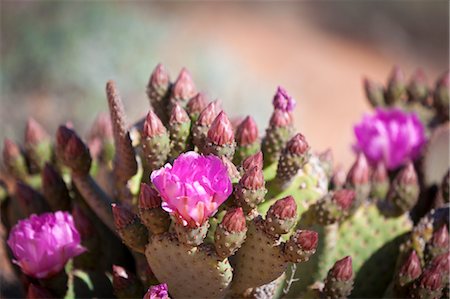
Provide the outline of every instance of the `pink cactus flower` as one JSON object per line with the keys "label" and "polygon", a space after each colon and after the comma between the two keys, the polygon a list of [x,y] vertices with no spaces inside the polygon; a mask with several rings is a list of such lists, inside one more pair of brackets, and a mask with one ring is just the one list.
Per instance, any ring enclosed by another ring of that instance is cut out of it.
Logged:
{"label": "pink cactus flower", "polygon": [[151,180],[157,190],[162,198],[162,208],[173,215],[177,219],[185,226],[196,227],[200,226],[212,215],[216,212],[218,208],[228,197],[232,191],[232,185],[227,173],[227,168],[218,157],[212,155],[206,156],[199,155],[195,152],[188,152],[180,155],[175,161],[173,165],[167,164],[159,170],[155,170],[151,175]]}
{"label": "pink cactus flower", "polygon": [[23,272],[28,275],[37,278],[46,278],[56,274],[63,269],[68,260],[86,251],[84,247],[80,245],[80,236],[74,224],[72,216],[66,212],[59,211],[54,213],[45,213],[38,216],[34,214],[27,219],[20,221],[12,228],[9,238],[7,242],[13,253],[16,259],[12,261],[20,266]]}
{"label": "pink cactus flower", "polygon": [[273,105],[275,109],[281,110],[285,112],[291,112],[295,109],[296,103],[295,99],[294,99],[289,95],[285,89],[280,86],[277,89],[276,93],[273,100]]}
{"label": "pink cactus flower", "polygon": [[407,161],[416,159],[420,154],[426,140],[424,127],[417,116],[413,113],[408,113],[398,109],[377,109],[374,115],[365,115],[361,122],[354,126],[354,131],[357,141],[354,147],[356,151],[362,151],[371,164],[375,165],[381,161],[388,169],[392,170],[404,165]]}
{"label": "pink cactus flower", "polygon": [[167,284],[163,283],[163,284],[156,285],[149,288],[147,292],[144,296],[143,299],[170,299],[170,298],[168,294],[168,289]]}

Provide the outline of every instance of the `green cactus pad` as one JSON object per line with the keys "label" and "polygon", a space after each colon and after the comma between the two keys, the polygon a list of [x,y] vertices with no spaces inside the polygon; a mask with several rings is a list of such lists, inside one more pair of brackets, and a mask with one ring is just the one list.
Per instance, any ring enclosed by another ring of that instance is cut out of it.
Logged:
{"label": "green cactus pad", "polygon": [[152,270],[159,281],[167,283],[172,298],[224,298],[232,278],[232,269],[227,259],[220,261],[217,256],[213,248],[206,245],[202,246],[189,248],[179,242],[174,234],[168,233],[158,235],[153,235],[150,239],[145,252],[147,259]]}
{"label": "green cactus pad", "polygon": [[271,282],[283,274],[288,264],[283,255],[282,248],[276,238],[271,237],[263,231],[263,226],[262,219],[260,217],[249,223],[246,241],[244,243],[235,255],[236,260],[235,273],[232,288],[234,294],[242,294],[251,288],[258,287]]}

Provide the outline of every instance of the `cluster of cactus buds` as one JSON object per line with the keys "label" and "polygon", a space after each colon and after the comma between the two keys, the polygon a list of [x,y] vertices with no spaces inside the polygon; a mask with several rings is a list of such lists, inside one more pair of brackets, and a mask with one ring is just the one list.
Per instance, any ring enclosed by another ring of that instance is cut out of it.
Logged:
{"label": "cluster of cactus buds", "polygon": [[[403,115],[401,111],[381,112],[377,121],[413,128],[414,136],[385,133],[383,144],[408,144],[397,152],[379,147],[372,152],[371,128],[367,121],[354,130],[359,140],[355,161],[348,171],[334,166],[331,150],[316,154],[303,134],[295,132],[293,124],[295,100],[280,86],[273,97],[273,112],[263,137],[252,116],[248,116],[234,126],[217,100],[210,103],[205,94],[197,91],[190,73],[184,68],[173,83],[165,67],[159,64],[150,76],[146,92],[151,106],[146,116],[131,125],[127,122],[121,98],[113,81],[107,82],[105,91],[110,115],[100,114],[85,141],[70,124],[60,125],[53,139],[36,120],[29,119],[23,146],[9,139],[4,142],[0,192],[2,222],[9,235],[8,241],[24,288],[23,295],[29,298],[74,297],[123,298],[304,298],[390,297],[439,298],[449,295],[449,264],[448,223],[442,215],[448,212],[448,171],[439,184],[428,186],[421,162],[428,153],[421,149],[428,144],[415,118]],[[448,102],[448,74],[439,80],[434,91],[427,86],[422,73],[415,74],[409,85],[404,83],[403,74],[396,68],[385,89],[367,80],[365,86],[369,100],[377,107],[400,107],[408,110],[425,109],[434,113],[427,125],[430,130],[449,119],[441,110]],[[24,263],[35,238],[56,257],[33,257],[34,264]],[[58,225],[72,232],[60,240],[68,243],[49,242],[58,236]],[[31,227],[35,236],[31,238],[26,227]]]}

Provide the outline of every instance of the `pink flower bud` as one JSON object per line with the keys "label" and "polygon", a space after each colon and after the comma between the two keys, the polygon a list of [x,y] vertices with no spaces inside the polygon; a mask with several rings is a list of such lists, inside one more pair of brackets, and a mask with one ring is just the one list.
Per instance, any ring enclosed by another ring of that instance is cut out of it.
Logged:
{"label": "pink flower bud", "polygon": [[195,114],[200,114],[206,107],[207,100],[208,101],[206,96],[203,92],[199,92],[196,96],[190,99],[187,104],[186,109],[190,115]]}
{"label": "pink flower bud", "polygon": [[147,292],[144,296],[143,299],[170,299],[168,293],[168,288],[167,284],[163,283],[165,284],[161,284],[150,287]]}
{"label": "pink flower bud", "polygon": [[431,267],[436,267],[441,273],[448,274],[450,271],[450,252],[446,252],[446,253],[440,255],[434,258],[431,263]]}
{"label": "pink flower bud", "polygon": [[372,183],[382,183],[389,182],[389,179],[387,171],[385,165],[382,163],[378,163],[373,172],[371,178]]}
{"label": "pink flower bud", "polygon": [[336,262],[333,267],[330,271],[331,276],[337,280],[342,281],[347,281],[351,279],[353,274],[352,263],[352,258],[348,256]]}
{"label": "pink flower bud", "polygon": [[229,232],[241,232],[245,230],[246,228],[246,222],[245,217],[243,211],[241,207],[239,207],[227,211],[221,223],[225,230]]}
{"label": "pink flower bud", "polygon": [[369,181],[370,171],[369,166],[366,159],[364,155],[360,154],[359,153],[356,160],[349,171],[347,175],[347,183],[349,183],[354,186],[362,185],[363,184],[367,184]]}
{"label": "pink flower bud", "polygon": [[210,126],[212,124],[216,117],[219,112],[218,109],[218,104],[216,101],[209,103],[206,107],[200,114],[198,119],[197,122],[198,125],[206,126]]}
{"label": "pink flower bud", "polygon": [[442,279],[441,274],[438,268],[434,267],[425,270],[419,280],[419,287],[427,289],[433,291],[440,289],[442,286]]}
{"label": "pink flower bud", "polygon": [[162,208],[180,220],[184,226],[199,227],[212,215],[216,212],[218,208],[228,197],[232,191],[232,185],[227,173],[227,169],[220,159],[214,155],[204,156],[200,155],[194,152],[188,152],[180,155],[174,162],[173,165],[167,164],[161,169],[153,171],[151,175],[151,180],[155,187],[158,191],[162,199]]}
{"label": "pink flower bud", "polygon": [[4,140],[3,157],[3,158],[6,164],[7,163],[17,158],[21,155],[21,152],[19,146],[13,141],[7,138]]}
{"label": "pink flower bud", "polygon": [[249,170],[249,171],[245,172],[241,179],[240,178],[239,184],[245,188],[251,190],[257,190],[262,188],[265,186],[265,182],[262,170],[256,166]]}
{"label": "pink flower bud", "polygon": [[26,126],[25,133],[25,142],[28,144],[36,145],[45,140],[49,140],[49,136],[48,134],[40,124],[32,118],[29,118]]}
{"label": "pink flower bud", "polygon": [[273,127],[286,127],[292,125],[293,121],[292,116],[289,112],[286,112],[281,110],[275,109],[271,117],[270,122],[270,126]]}
{"label": "pink flower bud", "polygon": [[431,244],[435,247],[444,248],[448,248],[449,246],[449,235],[447,225],[444,223],[434,232],[432,237]]}
{"label": "pink flower bud", "polygon": [[247,116],[238,126],[236,132],[236,140],[238,144],[239,145],[243,146],[252,144],[257,141],[258,137],[258,130],[257,126],[255,122],[251,116]]}
{"label": "pink flower bud", "polygon": [[161,121],[155,113],[151,110],[150,110],[147,115],[144,124],[143,133],[144,137],[153,138],[151,137],[159,136],[166,133],[166,129],[163,125]]}
{"label": "pink flower bud", "polygon": [[314,231],[304,230],[302,230],[297,233],[297,237],[296,241],[300,248],[305,251],[311,251],[316,249],[318,244],[318,233]]}
{"label": "pink flower bud", "polygon": [[259,169],[262,169],[263,167],[263,155],[261,151],[259,151],[259,152],[246,158],[242,163],[242,166],[245,172],[246,172],[251,169],[251,168],[256,167]]}
{"label": "pink flower bud", "polygon": [[190,121],[190,119],[188,115],[184,109],[177,103],[176,102],[171,111],[169,123],[172,125],[177,124],[185,123],[189,121]]}
{"label": "pink flower bud", "polygon": [[196,88],[191,76],[187,69],[183,68],[180,73],[173,86],[172,89],[173,96],[175,99],[188,100],[195,96],[196,94]]}
{"label": "pink flower bud", "polygon": [[75,159],[84,155],[89,155],[89,151],[87,147],[81,139],[75,134],[74,133],[67,143],[64,154],[66,159]]}
{"label": "pink flower bud", "polygon": [[344,210],[348,210],[351,206],[356,196],[356,193],[352,190],[345,189],[341,189],[334,192],[332,199],[335,202]]}
{"label": "pink flower bud", "polygon": [[418,180],[417,175],[412,162],[408,162],[408,164],[401,170],[396,179],[398,183],[404,186],[409,185],[416,185],[418,184]]}
{"label": "pink flower bud", "polygon": [[288,152],[294,155],[302,155],[306,153],[309,149],[309,145],[306,140],[304,136],[302,134],[298,133],[292,139],[287,142],[286,148]]}
{"label": "pink flower bud", "polygon": [[232,144],[234,141],[234,132],[231,123],[226,114],[222,110],[212,123],[207,136],[210,141],[216,145],[221,145]]}
{"label": "pink flower bud", "polygon": [[80,245],[80,236],[74,224],[72,216],[68,213],[59,211],[54,213],[45,213],[38,216],[34,215],[24,220],[19,221],[12,229],[7,242],[13,253],[15,258],[14,262],[21,267],[22,271],[26,274],[36,278],[47,278],[56,274],[63,269],[68,260],[84,252],[86,249]]}
{"label": "pink flower bud", "polygon": [[276,201],[275,204],[270,207],[270,213],[274,215],[278,218],[283,220],[295,217],[297,212],[297,206],[295,201],[293,197],[292,196],[288,196],[284,198]]}
{"label": "pink flower bud", "polygon": [[141,183],[141,187],[139,197],[139,208],[146,209],[151,209],[161,207],[162,200],[161,199],[158,193],[158,192],[148,185],[143,183]]}
{"label": "pink flower bud", "polygon": [[66,126],[60,126],[57,131],[56,140],[58,148],[59,146],[62,150],[63,149],[67,146],[67,144],[73,135],[75,135],[75,132],[71,129]]}
{"label": "pink flower bud", "polygon": [[169,84],[170,80],[169,75],[163,64],[159,63],[151,74],[148,85],[151,86],[156,89],[162,88],[166,88]]}
{"label": "pink flower bud", "polygon": [[420,276],[422,272],[420,261],[415,251],[413,249],[401,267],[399,272],[400,280],[400,281],[404,280],[405,282],[409,282],[414,280]]}

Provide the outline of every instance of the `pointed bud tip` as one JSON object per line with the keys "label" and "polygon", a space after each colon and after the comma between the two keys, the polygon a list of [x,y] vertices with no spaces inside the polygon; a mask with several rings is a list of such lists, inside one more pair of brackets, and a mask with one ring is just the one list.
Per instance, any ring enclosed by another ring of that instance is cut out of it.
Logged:
{"label": "pointed bud tip", "polygon": [[85,154],[89,151],[87,147],[84,143],[75,132],[70,138],[68,141],[64,152],[67,158],[71,159],[72,158],[76,158]]}
{"label": "pointed bud tip", "polygon": [[4,143],[3,153],[3,157],[5,161],[6,162],[12,159],[14,159],[20,156],[21,154],[21,152],[19,146],[13,141],[11,139],[5,138]]}
{"label": "pointed bud tip", "polygon": [[265,185],[264,176],[261,168],[255,166],[249,170],[245,172],[241,179],[240,178],[239,184],[245,188],[251,190],[255,190],[263,188]]}
{"label": "pointed bud tip", "polygon": [[208,100],[206,94],[202,92],[199,92],[199,93],[188,101],[186,108],[189,114],[197,113],[199,114],[206,108]]}
{"label": "pointed bud tip", "polygon": [[287,151],[292,154],[295,155],[302,155],[306,153],[309,149],[309,145],[306,140],[304,136],[300,132],[293,137],[293,138],[289,140],[286,146]]}
{"label": "pointed bud tip", "polygon": [[332,199],[335,203],[339,205],[343,210],[347,210],[351,207],[354,200],[356,196],[356,194],[353,190],[345,189],[341,189],[334,192]]}
{"label": "pointed bud tip", "polygon": [[258,129],[256,123],[252,117],[251,116],[247,116],[238,126],[236,132],[236,140],[239,145],[243,146],[252,144],[257,141],[258,137]]}
{"label": "pointed bud tip", "polygon": [[352,259],[350,255],[336,262],[331,270],[331,276],[340,281],[347,281],[351,279],[353,275],[352,263]]}
{"label": "pointed bud tip", "polygon": [[112,209],[114,221],[117,228],[120,229],[125,227],[130,224],[135,220],[136,216],[128,207],[124,205],[119,205],[114,203],[111,205]]}
{"label": "pointed bud tip", "polygon": [[159,118],[153,111],[154,110],[150,110],[147,115],[144,124],[143,131],[143,135],[146,137],[151,138],[157,136],[159,136],[166,133],[166,129]]}
{"label": "pointed bud tip", "polygon": [[276,201],[274,205],[271,206],[269,210],[271,214],[275,215],[278,218],[283,220],[288,219],[290,219],[296,217],[297,211],[297,205],[293,197],[292,196],[288,196],[286,197]]}
{"label": "pointed bud tip", "polygon": [[403,185],[417,185],[418,183],[418,178],[414,166],[412,162],[408,162],[408,164],[402,169],[398,175],[398,183],[399,183]]}
{"label": "pointed bud tip", "polygon": [[263,155],[261,151],[258,152],[248,157],[242,162],[242,166],[245,172],[249,171],[251,168],[256,167],[259,169],[262,169],[263,167]]}
{"label": "pointed bud tip", "polygon": [[360,153],[358,155],[356,160],[350,169],[347,175],[347,182],[354,186],[365,184],[369,182],[370,171],[368,162],[364,154]]}
{"label": "pointed bud tip", "polygon": [[186,100],[186,101],[190,99],[196,95],[196,88],[191,75],[187,69],[186,68],[182,68],[173,86],[172,93],[173,91],[173,97],[177,99]]}
{"label": "pointed bud tip", "polygon": [[302,230],[298,232],[297,232],[296,236],[297,238],[296,243],[300,246],[302,250],[309,251],[314,250],[317,248],[318,242],[318,233],[314,231],[306,230]]}
{"label": "pointed bud tip", "polygon": [[27,122],[25,132],[25,141],[26,143],[35,145],[40,143],[41,142],[49,139],[49,135],[48,134],[42,126],[34,119],[30,117]]}
{"label": "pointed bud tip", "polygon": [[216,145],[226,145],[233,144],[234,140],[234,133],[232,125],[229,119],[223,110],[217,116],[213,122],[208,132],[207,136],[210,141]]}
{"label": "pointed bud tip", "polygon": [[275,127],[286,127],[292,125],[293,121],[292,116],[289,112],[287,112],[277,109],[275,109],[271,117],[270,122],[270,126]]}
{"label": "pointed bud tip", "polygon": [[432,267],[425,270],[422,275],[419,279],[419,286],[422,288],[427,289],[432,291],[440,289],[442,286],[442,279],[441,274],[438,268],[436,267]]}
{"label": "pointed bud tip", "polygon": [[419,277],[422,272],[420,260],[418,256],[417,255],[415,250],[412,250],[403,264],[400,269],[399,274],[401,276],[407,277],[408,282],[409,281],[414,280]]}
{"label": "pointed bud tip", "polygon": [[185,123],[189,121],[190,121],[190,119],[188,115],[184,109],[177,103],[176,102],[171,111],[171,112],[169,121],[171,125]]}
{"label": "pointed bud tip", "polygon": [[147,184],[143,183],[141,183],[141,187],[139,197],[139,208],[144,209],[151,209],[161,207],[162,200],[161,199],[157,191]]}
{"label": "pointed bud tip", "polygon": [[197,122],[198,125],[206,126],[210,126],[212,124],[216,117],[218,113],[218,106],[216,101],[209,103],[203,110],[200,114],[198,119]]}
{"label": "pointed bud tip", "polygon": [[155,68],[150,77],[148,85],[154,88],[165,87],[169,84],[170,80],[169,75],[166,69],[163,64],[159,63]]}
{"label": "pointed bud tip", "polygon": [[441,248],[448,248],[449,244],[449,237],[448,228],[446,224],[445,223],[441,225],[433,234],[431,242],[433,246]]}
{"label": "pointed bud tip", "polygon": [[67,126],[63,125],[62,125],[58,127],[56,138],[57,146],[64,148],[68,145],[67,144],[71,138],[75,133],[72,129]]}
{"label": "pointed bud tip", "polygon": [[225,230],[229,232],[241,232],[245,230],[246,228],[246,222],[245,217],[243,211],[241,207],[239,207],[227,211],[221,223]]}

